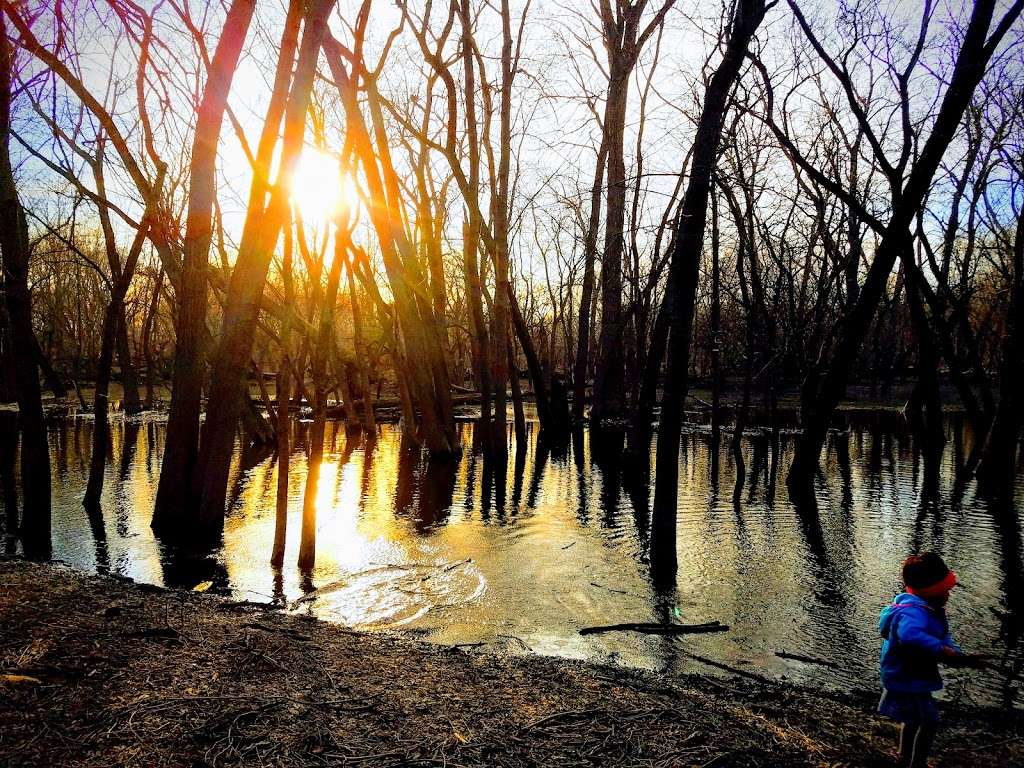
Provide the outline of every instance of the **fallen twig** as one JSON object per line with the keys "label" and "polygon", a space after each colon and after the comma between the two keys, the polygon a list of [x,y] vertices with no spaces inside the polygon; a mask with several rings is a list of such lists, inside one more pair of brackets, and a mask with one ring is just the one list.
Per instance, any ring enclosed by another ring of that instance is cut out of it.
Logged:
{"label": "fallen twig", "polygon": [[615,631],[632,631],[646,634],[671,635],[692,634],[729,631],[729,627],[716,621],[699,624],[670,624],[637,622],[600,626],[586,627],[579,630],[579,635],[585,635]]}

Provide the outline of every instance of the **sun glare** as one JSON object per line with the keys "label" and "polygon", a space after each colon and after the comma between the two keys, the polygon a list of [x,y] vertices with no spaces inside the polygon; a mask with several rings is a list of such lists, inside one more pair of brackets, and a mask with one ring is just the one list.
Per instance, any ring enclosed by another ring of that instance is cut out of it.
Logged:
{"label": "sun glare", "polygon": [[358,209],[359,203],[358,192],[353,179],[346,174],[342,174],[337,159],[320,150],[307,147],[303,151],[292,180],[292,199],[302,217],[310,223],[321,224],[330,221],[344,209],[353,210]]}

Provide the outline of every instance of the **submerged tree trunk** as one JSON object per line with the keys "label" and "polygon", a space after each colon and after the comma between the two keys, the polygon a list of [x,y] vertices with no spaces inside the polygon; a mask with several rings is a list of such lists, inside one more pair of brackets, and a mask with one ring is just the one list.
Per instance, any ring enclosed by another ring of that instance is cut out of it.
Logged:
{"label": "submerged tree trunk", "polygon": [[508,364],[508,369],[510,373],[510,381],[514,415],[514,420],[517,450],[526,445],[527,438],[525,417],[523,403],[523,397],[518,366],[515,361],[514,351],[515,347],[511,337],[507,342]]}
{"label": "submerged tree trunk", "polygon": [[[196,519],[196,508],[187,491],[198,453],[204,372],[203,343],[206,336],[207,268],[213,225],[213,206],[216,196],[216,159],[221,127],[231,85],[256,4],[255,0],[232,0],[208,74],[206,86],[198,111],[190,167],[189,195],[182,269],[177,291],[176,342],[170,409],[152,523],[154,530],[183,535],[182,528]],[[280,55],[287,63],[283,73],[290,76],[295,35],[298,27],[298,0],[292,0]],[[277,87],[279,91],[282,68],[279,64]]]}
{"label": "submerged tree trunk", "polygon": [[94,423],[89,477],[83,503],[86,509],[93,509],[98,506],[103,484],[105,465],[109,450],[110,437],[109,422],[109,386],[118,320],[117,314],[121,311],[121,302],[112,297],[104,319],[100,355],[97,367],[94,396]]}
{"label": "submerged tree trunk", "polygon": [[607,143],[602,133],[602,140],[597,156],[593,186],[591,192],[591,207],[584,247],[584,270],[578,319],[577,345],[573,376],[573,419],[578,422],[583,419],[585,408],[587,379],[589,369],[591,341],[591,312],[595,283],[595,265],[597,258],[597,241],[598,237],[605,168],[607,160]]}
{"label": "submerged tree trunk", "polygon": [[918,348],[918,377],[906,409],[920,453],[924,461],[924,486],[927,496],[933,496],[938,491],[939,477],[939,467],[945,444],[945,435],[942,422],[942,409],[938,375],[940,359],[924,309],[918,282],[922,276],[915,269],[907,272],[907,297]]}
{"label": "submerged tree trunk", "polygon": [[[338,226],[335,233],[336,251],[330,266],[327,285],[322,298],[317,341],[312,360],[312,374],[314,390],[314,415],[311,433],[310,470],[305,491],[298,565],[301,570],[310,571],[315,563],[316,539],[316,500],[319,470],[322,457],[327,405],[327,368],[328,356],[334,348],[334,309],[339,288],[341,269],[345,252],[343,241],[349,235]],[[347,423],[355,425],[356,420],[350,390],[346,387],[346,395],[349,399],[345,405]],[[338,374],[344,378],[346,372],[342,370]]]}
{"label": "submerged tree trunk", "polygon": [[139,390],[135,366],[132,359],[130,343],[125,312],[124,297],[121,298],[119,315],[117,319],[116,344],[117,356],[121,372],[121,380],[123,391],[123,409],[131,416],[142,412],[142,401]]}
{"label": "submerged tree trunk", "polygon": [[618,55],[612,57],[605,115],[604,133],[608,148],[608,180],[605,242],[601,273],[601,326],[591,414],[591,421],[598,425],[602,420],[617,419],[625,413],[625,394],[623,358],[622,285],[622,257],[624,249],[624,235],[626,184],[623,152],[625,116],[632,65],[620,50]]}
{"label": "submerged tree trunk", "polygon": [[[929,136],[923,145],[906,183],[894,200],[891,216],[878,245],[872,262],[855,303],[843,318],[836,343],[824,374],[809,390],[803,404],[801,416],[804,430],[796,438],[794,458],[786,479],[791,495],[800,500],[813,494],[813,479],[832,415],[845,393],[848,380],[864,339],[869,331],[896,260],[908,251],[909,230],[928,192],[934,175],[955,133],[999,40],[986,40],[994,11],[994,0],[976,0],[969,23],[964,33],[951,78]],[[997,35],[1003,35],[1022,9],[1019,4],[1011,8],[1001,23]]]}
{"label": "submerged tree trunk", "polygon": [[4,298],[10,330],[11,354],[17,391],[21,437],[21,476],[23,508],[20,530],[26,555],[45,558],[50,554],[51,508],[50,464],[46,424],[44,420],[36,354],[36,342],[32,327],[32,303],[28,280],[30,251],[26,218],[17,193],[10,155],[10,142],[13,57],[2,14],[0,14],[0,255],[2,259]]}
{"label": "submerged tree trunk", "polygon": [[83,503],[87,509],[94,509],[98,506],[103,487],[105,466],[110,443],[109,414],[109,387],[113,360],[124,316],[124,300],[149,230],[154,211],[149,207],[140,225],[123,266],[113,256],[110,265],[112,274],[110,286],[110,299],[104,318],[100,356],[97,367],[94,401],[94,432],[89,477]]}
{"label": "submerged tree trunk", "polygon": [[[254,181],[237,258],[232,272],[224,314],[223,329],[217,352],[213,359],[208,412],[201,433],[199,458],[193,478],[193,490],[199,501],[199,525],[207,530],[219,529],[223,523],[228,477],[235,439],[235,430],[246,395],[242,385],[256,330],[256,320],[271,258],[287,215],[291,175],[301,154],[309,98],[319,52],[327,27],[327,16],[334,4],[328,0],[315,0],[308,3],[298,60],[285,111],[285,126],[277,182],[270,191],[269,201],[264,204],[266,183]],[[276,140],[276,112],[271,108],[265,129],[272,131],[268,144],[272,150]],[[257,162],[257,176],[269,170],[272,151],[268,151],[265,163]]]}
{"label": "submerged tree trunk", "polygon": [[[290,374],[289,369],[290,317],[286,314],[281,333],[281,353],[279,359],[279,368],[276,379],[277,419],[277,451],[278,473],[276,489],[275,527],[271,563],[272,567],[279,568],[283,566],[287,532],[288,492],[290,464],[290,409],[289,404]],[[286,278],[286,285],[290,283],[290,279]],[[290,262],[286,268],[290,272]]]}
{"label": "submerged tree trunk", "polygon": [[152,409],[154,404],[156,375],[152,344],[152,338],[155,327],[157,311],[164,278],[164,271],[161,266],[155,281],[152,295],[144,324],[141,343],[146,366],[146,385],[145,408]]}
{"label": "submerged tree trunk", "polygon": [[978,482],[983,492],[997,498],[1012,499],[1017,467],[1017,458],[1022,426],[1022,409],[1019,401],[1021,384],[1024,380],[1024,347],[1021,337],[1024,326],[1024,211],[1018,217],[1014,242],[1007,319],[1004,334],[1000,370],[998,406],[983,448],[977,471]]}
{"label": "submerged tree trunk", "polygon": [[691,333],[703,245],[709,193],[729,94],[738,77],[749,43],[765,15],[765,0],[738,0],[730,27],[728,42],[722,60],[709,83],[697,127],[689,181],[683,199],[670,267],[674,292],[669,337],[668,366],[657,441],[655,494],[652,520],[651,567],[663,573],[674,573],[676,569],[675,530],[678,481],[679,440],[684,402],[687,392]]}
{"label": "submerged tree trunk", "polygon": [[711,362],[712,407],[711,412],[711,462],[710,473],[717,484],[721,422],[721,395],[722,383],[721,360],[721,304],[719,250],[720,250],[718,206],[717,197],[713,188],[711,193],[712,228],[711,233],[712,272],[709,345]]}

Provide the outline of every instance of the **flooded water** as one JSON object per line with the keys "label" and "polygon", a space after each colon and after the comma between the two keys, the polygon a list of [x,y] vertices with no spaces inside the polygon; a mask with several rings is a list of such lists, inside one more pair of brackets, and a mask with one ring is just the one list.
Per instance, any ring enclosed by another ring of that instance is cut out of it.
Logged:
{"label": "flooded water", "polygon": [[[465,452],[457,461],[428,461],[402,444],[398,427],[384,425],[374,441],[329,422],[317,491],[317,564],[311,574],[295,568],[306,472],[307,425],[298,424],[291,464],[286,566],[277,573],[268,564],[273,536],[277,463],[272,454],[238,456],[222,547],[203,556],[184,556],[156,541],[149,527],[166,426],[160,415],[115,421],[101,517],[88,517],[81,506],[88,469],[92,424],[88,417],[54,420],[51,425],[54,496],[53,557],[83,569],[120,574],[145,582],[188,588],[205,581],[239,599],[283,602],[287,608],[357,628],[410,633],[428,640],[518,653],[527,651],[676,672],[714,672],[690,654],[766,674],[840,689],[877,686],[878,612],[898,589],[899,562],[909,551],[931,547],[944,555],[963,581],[948,607],[954,629],[965,648],[996,655],[994,671],[950,673],[946,696],[966,702],[1021,707],[1024,618],[1024,549],[1019,510],[992,510],[969,489],[961,498],[954,487],[954,466],[970,443],[953,420],[936,496],[923,492],[923,465],[895,414],[853,415],[848,433],[831,436],[819,483],[817,514],[793,509],[782,482],[792,451],[784,433],[776,457],[766,436],[751,435],[743,439],[748,481],[737,504],[733,500],[735,473],[726,435],[715,453],[707,430],[694,428],[681,441],[678,540],[679,569],[674,585],[653,584],[646,559],[653,481],[624,468],[621,441],[582,431],[561,451],[538,444],[533,422],[528,444],[517,450],[512,437],[507,471],[501,473],[473,449],[473,423],[461,423]],[[672,638],[619,632],[580,636],[582,627],[626,622],[721,620],[730,632]],[[829,666],[778,657],[779,651],[828,662]]]}

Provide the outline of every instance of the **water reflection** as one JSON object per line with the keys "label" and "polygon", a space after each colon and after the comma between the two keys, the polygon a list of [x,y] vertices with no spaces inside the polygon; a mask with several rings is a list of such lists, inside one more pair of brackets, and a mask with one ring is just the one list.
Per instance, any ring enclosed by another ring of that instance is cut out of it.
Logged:
{"label": "water reflection", "polygon": [[[671,579],[654,580],[650,568],[653,468],[632,465],[620,435],[577,430],[561,445],[544,441],[531,420],[526,444],[517,444],[510,426],[508,464],[497,464],[478,450],[472,423],[460,424],[465,452],[459,459],[429,460],[403,440],[399,429],[385,424],[373,435],[329,422],[319,452],[309,424],[295,425],[283,503],[288,528],[283,567],[268,566],[274,538],[279,461],[268,452],[239,451],[232,468],[231,507],[219,547],[199,552],[164,546],[154,539],[149,525],[165,427],[159,417],[112,420],[111,455],[99,508],[82,510],[93,424],[86,418],[55,420],[50,428],[54,476],[54,556],[80,567],[188,589],[203,581],[240,599],[269,600],[352,626],[370,629],[404,627],[440,643],[478,642],[668,670],[694,669],[693,654],[730,664],[752,663],[798,680],[845,686],[875,686],[877,612],[897,586],[898,564],[908,550],[934,547],[955,565],[965,585],[949,606],[971,649],[998,655],[998,669],[984,675],[954,675],[953,691],[977,701],[1019,706],[1024,649],[1024,543],[1018,508],[994,508],[957,484],[958,466],[970,452],[971,437],[959,419],[951,418],[936,487],[926,480],[917,443],[896,416],[850,413],[845,427],[832,435],[823,458],[817,498],[793,506],[775,484],[791,458],[792,443],[785,431],[750,431],[739,443],[746,470],[739,485],[729,436],[696,427],[681,438],[676,546],[678,569]],[[678,639],[621,634],[577,635],[583,626],[630,621],[715,621],[731,625],[732,632]],[[297,567],[304,507],[315,535],[316,565],[303,571]],[[836,670],[779,659],[778,650],[814,657],[839,665]]]}

